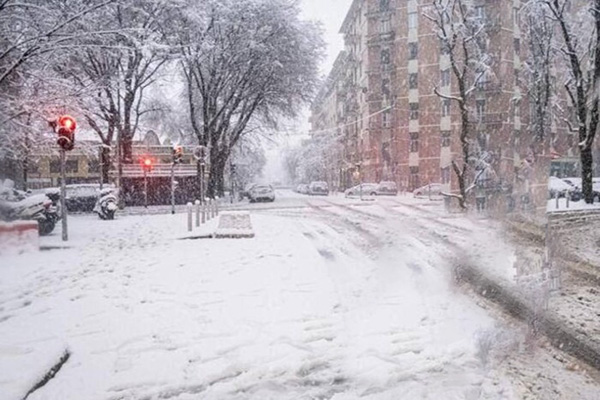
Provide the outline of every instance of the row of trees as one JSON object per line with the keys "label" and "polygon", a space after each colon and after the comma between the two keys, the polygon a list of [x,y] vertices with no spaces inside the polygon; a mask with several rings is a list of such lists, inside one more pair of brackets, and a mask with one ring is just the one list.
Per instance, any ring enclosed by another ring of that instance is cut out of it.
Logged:
{"label": "row of trees", "polygon": [[[549,148],[551,118],[560,119],[557,123],[567,124],[572,131],[577,133],[582,177],[582,189],[586,203],[593,202],[592,176],[593,172],[593,146],[600,118],[598,80],[600,76],[600,0],[530,0],[523,5],[518,16],[525,26],[524,37],[528,44],[528,53],[525,64],[530,110],[529,145],[537,151]],[[471,180],[475,181],[477,159],[473,153],[474,134],[472,120],[477,84],[491,72],[491,57],[487,50],[487,21],[478,15],[472,2],[465,0],[433,0],[432,8],[424,15],[431,21],[442,44],[449,56],[452,73],[457,83],[457,90],[451,94],[440,92],[436,87],[435,94],[457,104],[460,111],[461,126],[459,131],[462,153],[460,159],[453,160],[452,165],[459,184],[458,199],[461,207],[465,208]],[[559,104],[565,93],[574,111],[572,116],[559,112]],[[564,86],[554,83],[561,80],[565,81]]]}
{"label": "row of trees", "polygon": [[[10,24],[9,35],[0,39],[0,118],[3,122],[0,131],[3,139],[0,157],[26,158],[25,138],[38,142],[42,140],[45,120],[66,111],[82,118],[103,143],[102,162],[107,180],[115,140],[123,163],[132,163],[132,141],[137,131],[155,124],[158,117],[173,120],[162,125],[175,131],[160,134],[178,134],[182,131],[193,136],[197,144],[210,147],[208,194],[213,197],[223,191],[223,177],[230,158],[242,138],[267,125],[275,127],[280,117],[294,117],[302,104],[312,97],[318,82],[317,71],[323,48],[319,27],[300,19],[298,2],[294,0],[139,0],[75,1],[53,0],[0,0],[0,23]],[[183,87],[179,102],[175,107],[152,95],[153,89],[166,76],[177,76]],[[186,115],[183,123],[172,116]]]}

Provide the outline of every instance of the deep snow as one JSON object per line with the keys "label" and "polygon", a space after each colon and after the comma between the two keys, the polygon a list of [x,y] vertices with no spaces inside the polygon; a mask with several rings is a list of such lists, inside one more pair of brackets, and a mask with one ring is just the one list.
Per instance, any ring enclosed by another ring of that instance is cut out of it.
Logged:
{"label": "deep snow", "polygon": [[[378,199],[372,203],[336,198],[309,198],[280,193],[275,203],[253,205],[251,215],[256,238],[179,240],[187,235],[185,215],[126,215],[114,221],[101,221],[91,216],[71,216],[69,248],[2,258],[0,270],[0,399],[19,399],[67,349],[72,356],[50,383],[31,395],[29,399],[309,399],[313,398],[366,399],[520,399],[529,389],[525,386],[560,379],[557,390],[544,398],[597,398],[598,385],[586,375],[565,370],[544,351],[524,356],[516,350],[519,340],[496,340],[488,347],[482,338],[497,337],[496,332],[520,335],[494,312],[483,308],[451,284],[452,255],[443,242],[450,237],[462,244],[485,231],[485,223],[438,217],[435,211],[413,208],[420,201],[409,198]],[[498,274],[511,276],[512,264],[505,261],[504,246],[497,253],[484,255],[490,260],[504,260],[493,267]],[[42,246],[62,246],[59,229],[52,237],[42,238]],[[495,350],[511,363],[488,359]]]}

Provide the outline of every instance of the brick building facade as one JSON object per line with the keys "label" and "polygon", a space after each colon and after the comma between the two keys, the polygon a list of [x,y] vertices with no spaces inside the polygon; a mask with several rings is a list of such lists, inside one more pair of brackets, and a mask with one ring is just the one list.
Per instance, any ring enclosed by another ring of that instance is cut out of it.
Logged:
{"label": "brick building facade", "polygon": [[[339,32],[344,35],[345,49],[328,80],[328,87],[337,88],[329,99],[328,109],[339,111],[335,119],[325,119],[318,107],[313,107],[312,130],[324,132],[333,128],[342,135],[343,150],[340,175],[342,187],[352,184],[352,172],[360,168],[363,181],[394,180],[402,188],[412,190],[427,183],[438,182],[446,185],[447,190],[457,192],[457,179],[451,167],[452,160],[463,157],[459,138],[461,121],[457,103],[434,94],[434,88],[447,95],[456,95],[457,83],[434,25],[427,17],[431,10],[431,0],[354,0]],[[515,184],[516,191],[537,191],[542,198],[546,195],[545,182],[521,188],[516,183],[525,159],[535,153],[536,163],[534,176],[547,176],[551,158],[559,154],[565,158],[573,158],[577,156],[576,139],[554,117],[545,148],[533,148],[529,126],[529,100],[523,71],[528,49],[521,13],[522,0],[493,1],[489,0],[473,0],[471,12],[485,26],[486,50],[490,57],[490,71],[479,82],[471,98],[472,145],[471,150],[476,157],[484,157],[491,165],[500,184]]]}

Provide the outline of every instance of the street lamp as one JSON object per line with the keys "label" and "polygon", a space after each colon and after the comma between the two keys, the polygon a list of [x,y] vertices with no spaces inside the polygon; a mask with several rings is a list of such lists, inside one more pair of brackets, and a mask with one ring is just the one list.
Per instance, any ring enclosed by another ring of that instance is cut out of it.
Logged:
{"label": "street lamp", "polygon": [[144,207],[147,208],[148,206],[148,186],[147,177],[148,173],[152,171],[153,167],[153,163],[152,159],[147,156],[142,159],[142,166],[144,174]]}

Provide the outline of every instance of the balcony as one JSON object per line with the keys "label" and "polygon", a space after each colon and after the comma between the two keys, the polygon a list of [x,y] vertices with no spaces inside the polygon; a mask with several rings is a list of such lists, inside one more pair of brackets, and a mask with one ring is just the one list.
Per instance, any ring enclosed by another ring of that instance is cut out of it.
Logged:
{"label": "balcony", "polygon": [[387,43],[389,42],[393,42],[395,38],[395,31],[388,31],[390,32],[372,34],[368,36],[367,44],[370,45],[377,45]]}

